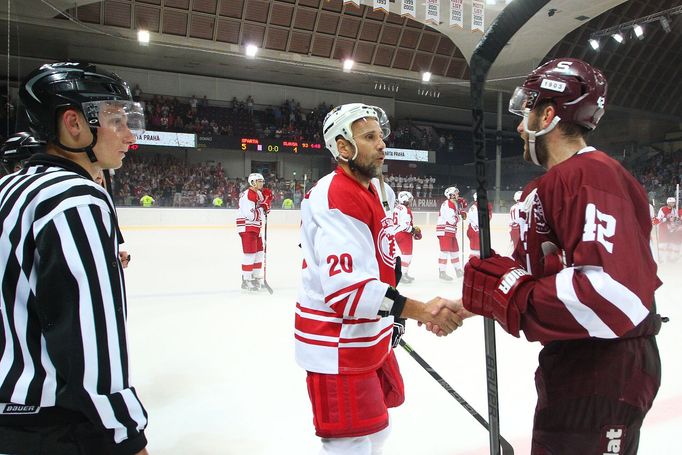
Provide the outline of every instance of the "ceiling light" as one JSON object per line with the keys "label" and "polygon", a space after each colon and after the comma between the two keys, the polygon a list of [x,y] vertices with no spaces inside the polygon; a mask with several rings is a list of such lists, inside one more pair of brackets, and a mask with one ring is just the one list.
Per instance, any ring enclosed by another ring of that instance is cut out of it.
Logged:
{"label": "ceiling light", "polygon": [[150,41],[150,34],[148,30],[138,30],[137,36],[138,38],[138,42],[141,44],[148,44]]}
{"label": "ceiling light", "polygon": [[620,33],[615,33],[611,35],[613,36],[612,37],[616,42],[621,43],[624,41],[624,38],[622,34]]}
{"label": "ceiling light", "polygon": [[642,27],[639,25],[635,25],[633,29],[633,30],[635,34],[638,39],[643,39],[643,35],[644,33]]}
{"label": "ceiling light", "polygon": [[354,61],[350,59],[346,59],[343,63],[343,71],[346,72],[350,72],[354,64]]}
{"label": "ceiling light", "polygon": [[594,50],[598,50],[599,48],[599,41],[595,39],[591,39],[590,38],[589,43]]}
{"label": "ceiling light", "polygon": [[251,58],[255,57],[258,51],[258,47],[256,45],[252,44],[248,44],[245,50],[246,56]]}
{"label": "ceiling light", "polygon": [[423,72],[422,75],[422,82],[429,82],[432,74],[429,72]]}

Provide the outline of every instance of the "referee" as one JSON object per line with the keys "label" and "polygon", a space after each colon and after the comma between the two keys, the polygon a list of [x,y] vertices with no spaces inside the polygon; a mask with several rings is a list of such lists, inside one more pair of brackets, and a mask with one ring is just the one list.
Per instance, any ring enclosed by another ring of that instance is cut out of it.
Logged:
{"label": "referee", "polygon": [[121,238],[112,199],[93,179],[102,169],[119,169],[129,146],[136,141],[132,130],[145,126],[142,108],[133,101],[128,85],[115,75],[88,64],[68,62],[46,64],[31,73],[19,89],[34,138],[46,142],[45,153],[34,153],[21,170],[0,179],[0,454],[20,455],[145,455],[147,414],[129,380],[126,326],[126,295],[118,245]]}

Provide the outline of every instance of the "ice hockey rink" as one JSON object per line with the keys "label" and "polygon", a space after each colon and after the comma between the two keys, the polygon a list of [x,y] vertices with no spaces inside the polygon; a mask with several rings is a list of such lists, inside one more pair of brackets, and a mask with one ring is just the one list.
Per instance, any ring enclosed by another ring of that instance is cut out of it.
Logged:
{"label": "ice hockey rink", "polygon": [[[125,270],[128,294],[128,320],[132,381],[149,413],[148,448],[151,455],[243,455],[316,454],[320,443],[314,435],[304,373],[293,360],[293,321],[301,258],[298,246],[298,211],[273,211],[269,221],[267,251],[267,279],[275,293],[242,294],[240,288],[241,246],[234,224],[234,211],[203,209],[120,209],[119,215],[127,251],[133,256],[129,267]],[[406,404],[391,411],[392,433],[385,448],[385,455],[488,455],[488,432],[401,348],[397,353],[406,388]],[[672,454],[671,442],[682,429],[682,368],[678,349],[682,344],[680,300],[682,267],[660,269],[659,274],[664,283],[657,293],[658,311],[671,319],[657,336],[663,363],[663,383],[653,408],[643,424],[639,454],[644,455]],[[487,401],[482,318],[473,318],[447,338],[437,338],[410,321],[404,339],[487,420]],[[528,454],[535,401],[533,377],[540,345],[517,339],[497,329],[497,348],[501,435],[513,445],[516,454]],[[423,226],[424,238],[416,243],[410,274],[416,278],[415,283],[400,286],[404,295],[424,300],[438,295],[452,299],[461,296],[461,279],[450,283],[437,280],[437,244],[434,214],[415,213],[415,222]],[[504,213],[492,219],[492,246],[501,253],[510,249]]]}

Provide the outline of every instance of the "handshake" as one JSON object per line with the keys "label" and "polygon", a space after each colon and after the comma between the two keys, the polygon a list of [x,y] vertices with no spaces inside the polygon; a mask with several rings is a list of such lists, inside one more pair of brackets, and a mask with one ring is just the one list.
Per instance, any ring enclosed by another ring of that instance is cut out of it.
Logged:
{"label": "handshake", "polygon": [[461,300],[455,301],[450,300],[439,297],[435,297],[424,304],[416,301],[417,305],[406,305],[401,317],[417,320],[419,326],[425,325],[427,330],[438,336],[445,336],[451,333],[461,326],[464,319],[473,315],[463,307]]}

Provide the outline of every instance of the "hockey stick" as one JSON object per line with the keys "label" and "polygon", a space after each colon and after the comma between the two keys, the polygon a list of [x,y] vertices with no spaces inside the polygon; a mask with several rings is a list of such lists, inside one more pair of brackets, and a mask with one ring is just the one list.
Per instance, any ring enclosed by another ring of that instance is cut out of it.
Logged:
{"label": "hockey stick", "polygon": [[[489,423],[459,394],[409,345],[402,337],[399,342],[399,343],[417,363],[429,373],[449,394],[473,416],[486,430],[490,431]],[[513,447],[501,436],[499,437],[503,455],[514,455]]]}
{"label": "hockey stick", "polygon": [[274,291],[267,282],[266,276],[267,266],[267,246],[268,218],[267,214],[265,214],[264,232],[264,236],[263,261],[263,285],[270,294],[272,295]]}
{"label": "hockey stick", "polygon": [[[475,167],[478,186],[477,190],[479,225],[480,249],[481,258],[486,258],[491,256],[490,231],[486,185],[486,159],[484,121],[484,106],[483,99],[486,77],[491,66],[504,47],[516,32],[550,0],[516,0],[505,7],[496,18],[474,51],[470,63],[470,73],[473,127],[473,141],[475,157]],[[486,318],[484,322],[487,379],[490,449],[491,455],[498,455],[500,450],[499,443],[499,418],[496,349],[495,342],[495,325],[492,319]]]}

